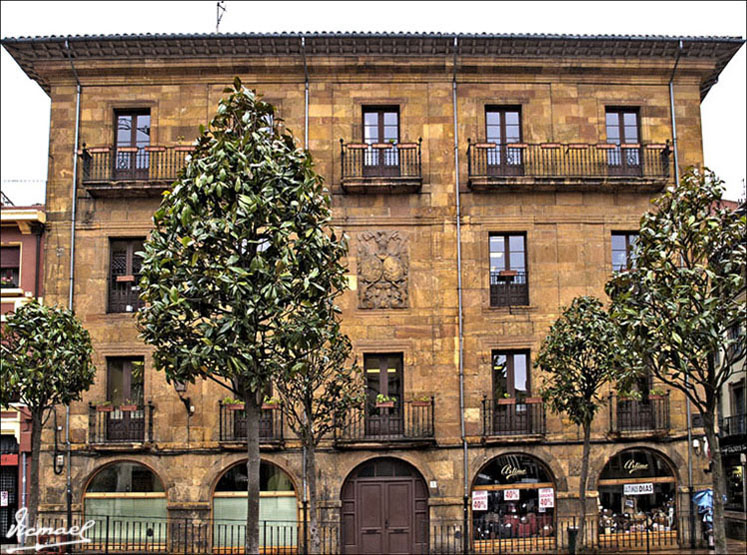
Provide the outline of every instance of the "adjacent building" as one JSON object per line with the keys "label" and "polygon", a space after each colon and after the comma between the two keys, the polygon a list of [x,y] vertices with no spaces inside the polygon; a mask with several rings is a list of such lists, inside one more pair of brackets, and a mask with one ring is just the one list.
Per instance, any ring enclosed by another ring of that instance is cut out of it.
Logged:
{"label": "adjacent building", "polygon": [[[243,410],[221,401],[225,393],[209,382],[173,388],[153,366],[150,348],[139,340],[133,316],[138,309],[138,252],[151,227],[151,215],[188,155],[200,124],[210,120],[224,89],[236,75],[277,107],[279,117],[310,150],[332,196],[335,226],[350,235],[349,290],[342,299],[343,323],[364,370],[368,399],[364,408],[350,413],[318,453],[321,512],[330,549],[350,553],[411,553],[469,542],[480,549],[507,551],[565,541],[566,526],[575,513],[582,452],[580,430],[545,408],[537,393],[544,377],[532,365],[547,329],[576,295],[604,296],[604,284],[613,271],[629,267],[639,219],[655,195],[674,183],[674,166],[702,165],[700,103],[743,41],[738,38],[521,35],[353,34],[130,35],[4,39],[3,46],[52,99],[47,227],[53,250],[46,250],[44,283],[47,302],[67,303],[71,247],[74,240],[74,311],[93,335],[98,381],[71,411],[73,509],[88,515],[123,515],[151,522],[209,522],[205,543],[230,545],[231,519],[242,519],[246,484]],[[594,540],[601,549],[648,529],[662,546],[685,541],[689,488],[707,485],[706,459],[693,456],[693,484],[688,483],[687,409],[682,395],[642,379],[640,399],[619,397],[612,387],[607,408],[594,423],[589,494]],[[300,542],[294,526],[302,517],[302,467],[299,442],[286,428],[281,411],[268,405],[262,420],[261,516],[275,533],[265,544],[288,545]],[[48,514],[64,512],[64,481],[52,474],[52,429],[45,434],[41,510]],[[148,525],[151,541],[178,542],[173,527]],[[397,401],[377,404],[380,393]],[[677,146],[673,145],[673,113],[676,118]]]}

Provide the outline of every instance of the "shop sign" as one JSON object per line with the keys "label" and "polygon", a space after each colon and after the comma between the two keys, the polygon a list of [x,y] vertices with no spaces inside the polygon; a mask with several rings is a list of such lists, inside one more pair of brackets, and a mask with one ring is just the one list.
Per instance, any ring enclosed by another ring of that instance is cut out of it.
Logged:
{"label": "shop sign", "polygon": [[554,492],[553,488],[539,488],[538,492],[539,494],[539,508],[541,509],[554,508]]}
{"label": "shop sign", "polygon": [[7,491],[0,491],[0,507],[5,507],[9,506],[9,492]]}
{"label": "shop sign", "polygon": [[472,511],[484,511],[488,510],[488,490],[477,490],[472,492]]}
{"label": "shop sign", "polygon": [[624,469],[628,471],[629,474],[632,474],[638,471],[648,470],[649,466],[647,463],[642,463],[638,462],[633,459],[628,459],[624,464]]}
{"label": "shop sign", "polygon": [[635,484],[624,484],[624,489],[623,493],[627,496],[636,495],[645,495],[654,493],[654,487],[653,483],[639,483]]}
{"label": "shop sign", "polygon": [[508,489],[504,490],[504,500],[507,501],[519,501],[520,499],[520,490],[518,489]]}
{"label": "shop sign", "polygon": [[508,479],[520,476],[524,476],[527,474],[527,470],[518,468],[510,464],[505,464],[501,470],[501,474]]}

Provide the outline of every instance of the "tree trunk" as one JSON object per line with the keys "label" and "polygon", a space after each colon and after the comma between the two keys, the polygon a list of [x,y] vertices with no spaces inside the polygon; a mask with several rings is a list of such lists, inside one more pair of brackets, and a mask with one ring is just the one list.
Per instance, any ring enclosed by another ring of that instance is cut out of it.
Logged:
{"label": "tree trunk", "polygon": [[[30,479],[29,486],[30,486],[28,506],[28,527],[36,527],[36,523],[38,514],[39,494],[39,461],[41,444],[42,422],[42,413],[33,410],[31,413],[32,424],[31,437],[31,458]],[[36,543],[31,540],[31,544]]]}
{"label": "tree trunk", "polygon": [[716,553],[728,553],[725,529],[724,512],[724,503],[723,499],[726,492],[719,439],[715,432],[714,419],[712,415],[704,415],[704,426],[709,446],[711,451],[712,473],[713,505],[713,531]]}
{"label": "tree trunk", "polygon": [[316,471],[315,454],[316,447],[313,441],[309,441],[306,447],[306,465],[308,492],[310,553],[315,554],[321,553],[321,540],[319,530],[317,503]]}
{"label": "tree trunk", "polygon": [[253,392],[245,391],[244,398],[246,419],[247,441],[247,474],[248,478],[247,489],[247,516],[245,542],[245,554],[250,555],[259,555],[259,537],[260,533],[259,512],[260,490],[260,462],[259,439],[259,427],[260,407],[257,394]]}
{"label": "tree trunk", "polygon": [[577,547],[579,551],[583,550],[585,545],[584,538],[585,531],[586,501],[586,488],[589,466],[590,448],[591,422],[586,422],[583,427],[583,432],[584,436],[583,443],[582,463],[579,487],[579,515],[580,519],[578,528]]}

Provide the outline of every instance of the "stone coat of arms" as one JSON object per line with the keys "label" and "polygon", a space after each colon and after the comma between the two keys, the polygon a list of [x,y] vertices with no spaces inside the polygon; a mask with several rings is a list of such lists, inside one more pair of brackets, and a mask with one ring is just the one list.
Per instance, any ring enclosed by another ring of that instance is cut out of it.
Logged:
{"label": "stone coat of arms", "polygon": [[396,231],[377,231],[375,232],[363,232],[358,235],[358,256],[357,261],[359,304],[359,308],[365,309],[388,308],[408,308],[408,267],[407,236],[403,233]]}

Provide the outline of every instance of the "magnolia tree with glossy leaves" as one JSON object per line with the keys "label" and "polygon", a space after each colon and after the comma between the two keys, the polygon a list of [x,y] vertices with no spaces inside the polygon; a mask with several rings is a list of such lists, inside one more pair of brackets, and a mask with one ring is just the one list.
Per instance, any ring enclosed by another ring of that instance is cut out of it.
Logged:
{"label": "magnolia tree with glossy leaves", "polygon": [[745,266],[747,236],[744,212],[740,215],[722,205],[723,183],[710,171],[689,170],[683,177],[679,185],[654,201],[655,209],[642,217],[636,248],[635,270],[617,274],[607,285],[607,292],[613,300],[612,314],[624,334],[617,348],[631,371],[650,371],[663,382],[683,392],[702,417],[704,429],[711,449],[714,499],[714,536],[717,552],[726,552],[723,497],[725,487],[717,425],[722,414],[720,404],[721,392],[737,363],[745,359]]}
{"label": "magnolia tree with glossy leaves", "polygon": [[305,355],[298,363],[298,370],[290,378],[276,383],[276,387],[284,402],[284,408],[290,428],[298,435],[305,449],[304,477],[308,485],[308,499],[311,510],[309,531],[312,553],[320,553],[320,540],[318,522],[316,472],[316,449],[323,437],[333,431],[336,424],[344,420],[351,408],[360,406],[364,399],[363,383],[359,367],[349,363],[352,348],[349,338],[341,331],[333,298],[343,291],[338,289],[328,300],[327,310],[302,312],[299,316],[301,324],[320,331],[323,340],[316,349]]}
{"label": "magnolia tree with glossy leaves", "polygon": [[10,313],[1,329],[0,351],[2,355],[2,385],[0,389],[0,405],[5,406],[12,402],[24,403],[30,412],[32,421],[31,440],[30,496],[28,506],[29,524],[33,526],[38,512],[39,492],[39,469],[42,428],[56,405],[80,400],[81,394],[93,384],[95,376],[95,368],[91,360],[92,346],[89,334],[71,312],[67,309],[44,306],[33,300]]}
{"label": "magnolia tree with glossy leaves", "polygon": [[566,415],[570,421],[583,429],[582,465],[579,487],[579,509],[580,521],[578,533],[579,543],[583,545],[586,504],[586,487],[589,465],[591,429],[595,415],[605,403],[602,393],[604,386],[621,378],[613,347],[617,333],[615,325],[599,299],[585,296],[576,298],[552,326],[542,345],[534,365],[544,372],[544,383],[539,392],[553,412]]}
{"label": "magnolia tree with glossy leaves", "polygon": [[259,419],[263,391],[270,382],[286,380],[302,367],[300,361],[323,341],[324,331],[300,321],[297,314],[325,304],[331,291],[345,287],[340,262],[346,248],[330,228],[330,200],[307,152],[296,147],[292,135],[279,126],[272,107],[235,79],[233,88],[227,88],[208,130],[202,127],[189,162],[153,217],[154,229],[144,246],[141,286],[146,307],[137,314],[143,340],[155,347],[154,364],[170,381],[193,382],[197,379],[211,379],[244,401],[247,424],[247,460],[248,484],[246,553],[259,553]]}

